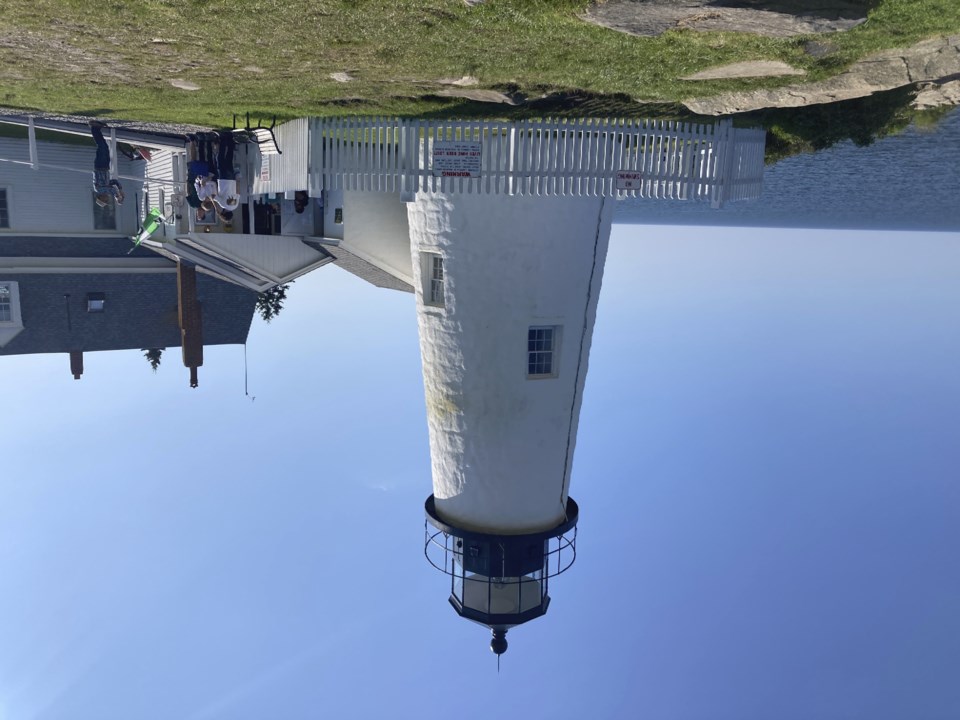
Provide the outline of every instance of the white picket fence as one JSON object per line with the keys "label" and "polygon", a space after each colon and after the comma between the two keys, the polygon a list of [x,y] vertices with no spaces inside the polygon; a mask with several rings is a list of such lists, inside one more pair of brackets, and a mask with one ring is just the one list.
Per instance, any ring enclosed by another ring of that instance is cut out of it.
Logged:
{"label": "white picket fence", "polygon": [[263,194],[276,194],[309,189],[308,168],[310,157],[310,119],[301,118],[279,125],[274,132],[282,154],[262,155],[258,152],[251,152],[251,156],[259,156],[258,164],[252,168],[251,185],[251,192],[256,195]]}
{"label": "white picket fence", "polygon": [[[734,128],[729,120],[707,125],[647,120],[587,119],[504,122],[494,121],[434,121],[370,118],[312,119],[307,128],[309,155],[307,188],[314,196],[325,190],[359,190],[400,193],[409,197],[418,191],[577,196],[622,195],[709,201],[718,206],[727,201],[760,197],[763,176],[764,130]],[[479,143],[480,160],[471,177],[444,176],[435,165],[434,148],[439,142]],[[278,164],[288,161],[287,152],[272,159],[274,177],[286,175]]]}

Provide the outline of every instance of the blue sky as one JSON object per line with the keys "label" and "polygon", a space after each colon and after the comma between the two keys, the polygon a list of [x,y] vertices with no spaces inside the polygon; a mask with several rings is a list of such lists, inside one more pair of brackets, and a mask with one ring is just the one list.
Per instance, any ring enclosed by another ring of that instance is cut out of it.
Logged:
{"label": "blue sky", "polygon": [[960,716],[960,575],[955,560],[960,541],[960,377],[960,235],[616,225],[606,269],[574,464],[572,493],[581,505],[578,563],[552,585],[549,615],[513,632],[499,677],[483,629],[459,619],[445,602],[450,585],[423,560],[423,501],[430,491],[430,471],[413,298],[372,287],[330,266],[294,284],[288,306],[270,326],[256,320],[248,346],[251,399],[244,396],[242,348],[208,348],[196,391],[173,350],[154,376],[139,352],[88,355],[82,382],[72,380],[66,356],[3,358],[0,389],[5,415],[0,501],[0,720],[402,717],[439,712],[469,719],[500,711],[532,717],[758,718],[954,718]]}

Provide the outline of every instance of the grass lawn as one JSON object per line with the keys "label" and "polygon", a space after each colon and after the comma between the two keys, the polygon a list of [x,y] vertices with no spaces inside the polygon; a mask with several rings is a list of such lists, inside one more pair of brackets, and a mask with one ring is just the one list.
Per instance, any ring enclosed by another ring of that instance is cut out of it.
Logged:
{"label": "grass lawn", "polygon": [[[960,3],[956,0],[876,0],[865,24],[849,32],[828,36],[839,52],[818,61],[803,52],[805,38],[773,39],[726,33],[670,32],[658,38],[638,38],[590,25],[577,18],[590,0],[492,0],[471,9],[458,0],[101,0],[6,0],[0,19],[0,60],[4,81],[0,89],[0,106],[148,120],[184,121],[223,126],[234,112],[248,111],[280,117],[341,114],[443,116],[530,113],[500,105],[484,109],[474,103],[436,96],[441,78],[477,77],[481,88],[510,89],[534,96],[552,92],[579,91],[602,95],[576,112],[643,114],[632,99],[663,103],[730,90],[786,84],[793,78],[687,83],[676,78],[716,64],[755,59],[778,59],[807,70],[811,81],[835,74],[851,62],[879,49],[902,47],[928,36],[960,32]],[[177,78],[199,85],[200,91],[180,90],[169,83]],[[345,71],[355,79],[341,84],[329,75]]]}

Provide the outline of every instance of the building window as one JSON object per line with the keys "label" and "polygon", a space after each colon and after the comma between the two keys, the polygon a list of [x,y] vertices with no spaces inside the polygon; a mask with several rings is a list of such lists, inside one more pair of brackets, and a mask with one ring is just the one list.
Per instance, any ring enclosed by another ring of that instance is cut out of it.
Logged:
{"label": "building window", "polygon": [[88,313],[100,313],[104,311],[105,307],[105,295],[102,293],[87,293],[87,309]]}
{"label": "building window", "polygon": [[8,199],[8,192],[6,188],[0,188],[0,228],[10,228],[10,223]]}
{"label": "building window", "polygon": [[431,303],[442,306],[444,303],[444,281],[443,258],[437,254],[431,257],[430,299]]}
{"label": "building window", "polygon": [[[13,326],[22,328],[21,310],[19,300],[19,287],[17,282],[13,281],[0,281],[0,328]],[[3,343],[3,337],[0,335],[0,347]]]}
{"label": "building window", "polygon": [[12,287],[7,283],[0,283],[0,322],[9,323],[13,321]]}
{"label": "building window", "polygon": [[423,298],[426,305],[441,307],[445,306],[444,283],[445,274],[444,270],[443,257],[436,253],[422,253],[423,275]]}
{"label": "building window", "polygon": [[559,333],[559,326],[535,326],[528,329],[527,366],[527,378],[545,378],[557,376],[557,366],[555,354],[558,347]]}
{"label": "building window", "polygon": [[94,226],[94,230],[116,230],[117,226],[116,221],[116,203],[112,198],[106,205],[101,207],[96,201],[96,195],[92,194]]}

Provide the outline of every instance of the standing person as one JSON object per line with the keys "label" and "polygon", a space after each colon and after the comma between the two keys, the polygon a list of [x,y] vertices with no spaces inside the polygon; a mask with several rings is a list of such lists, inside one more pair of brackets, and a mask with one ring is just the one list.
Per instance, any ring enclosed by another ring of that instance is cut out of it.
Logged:
{"label": "standing person", "polygon": [[92,119],[89,123],[92,135],[96,143],[97,148],[94,162],[93,185],[97,206],[106,207],[112,197],[118,205],[122,203],[125,197],[121,184],[115,179],[111,179],[110,174],[111,159],[109,146],[103,136],[102,129],[107,124]]}
{"label": "standing person", "polygon": [[310,200],[309,195],[307,191],[296,191],[294,199],[294,208],[296,213],[301,214],[303,213],[309,204]]}
{"label": "standing person", "polygon": [[214,197],[216,193],[216,183],[210,180],[213,169],[213,161],[212,140],[205,132],[195,135],[188,135],[187,138],[195,143],[197,154],[197,159],[188,162],[187,194],[187,202],[190,207],[199,208],[206,197]]}
{"label": "standing person", "polygon": [[219,215],[225,221],[232,219],[233,212],[239,205],[239,196],[237,188],[237,174],[234,162],[235,141],[232,132],[226,131],[218,132],[219,146],[216,161],[217,187],[217,195],[215,199],[222,211]]}
{"label": "standing person", "polygon": [[202,204],[206,199],[216,200],[218,192],[218,182],[213,177],[213,175],[208,175],[204,176],[197,176],[194,182],[194,186],[197,198]]}

